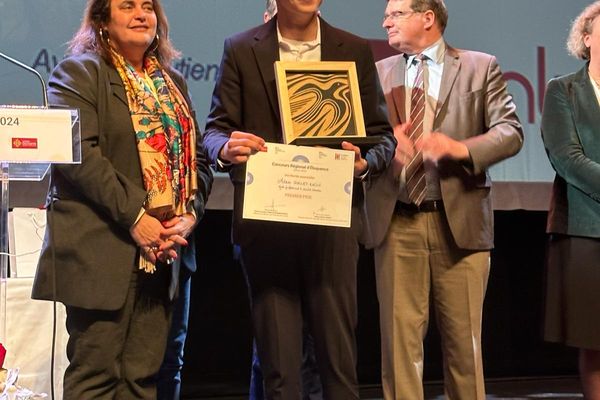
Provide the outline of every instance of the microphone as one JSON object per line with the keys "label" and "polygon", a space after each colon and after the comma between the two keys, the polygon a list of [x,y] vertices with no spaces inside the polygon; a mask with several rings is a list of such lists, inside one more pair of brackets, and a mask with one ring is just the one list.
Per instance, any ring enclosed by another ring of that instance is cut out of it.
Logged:
{"label": "microphone", "polygon": [[47,90],[46,85],[42,77],[39,72],[25,64],[1,52],[0,53],[0,57],[15,65],[32,73],[35,74],[40,81],[42,86],[42,90],[43,106],[48,109],[48,103]]}

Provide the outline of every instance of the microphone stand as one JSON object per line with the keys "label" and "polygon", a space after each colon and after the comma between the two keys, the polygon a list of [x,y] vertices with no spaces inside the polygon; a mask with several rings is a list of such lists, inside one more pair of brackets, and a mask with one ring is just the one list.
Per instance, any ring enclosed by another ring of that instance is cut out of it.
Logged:
{"label": "microphone stand", "polygon": [[48,108],[48,101],[46,84],[41,75],[38,71],[19,61],[5,54],[0,51],[0,57],[13,64],[34,74],[39,80],[41,84],[42,90],[43,107]]}

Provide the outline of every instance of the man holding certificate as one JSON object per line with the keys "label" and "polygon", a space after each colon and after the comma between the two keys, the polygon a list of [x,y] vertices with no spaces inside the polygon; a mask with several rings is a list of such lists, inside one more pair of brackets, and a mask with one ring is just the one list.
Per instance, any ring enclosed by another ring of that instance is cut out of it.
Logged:
{"label": "man holding certificate", "polygon": [[265,142],[281,143],[283,139],[274,68],[274,61],[353,61],[356,65],[367,136],[381,135],[382,141],[363,156],[358,148],[347,142],[342,143],[343,148],[354,152],[354,176],[359,179],[370,179],[385,170],[394,154],[395,141],[383,107],[384,103],[370,49],[366,41],[332,27],[317,15],[321,0],[277,0],[278,12],[275,18],[265,24],[227,39],[206,128],[205,141],[211,160],[222,170],[228,170],[235,188],[234,196],[233,239],[241,248],[241,257],[250,285],[254,330],[265,379],[266,399],[300,399],[301,390],[300,375],[303,315],[314,338],[318,366],[326,399],[359,399],[355,367],[356,361],[355,328],[357,319],[356,298],[356,265],[358,257],[357,233],[360,227],[357,209],[362,192],[355,190],[350,228],[242,219],[247,160],[258,152],[266,150]]}

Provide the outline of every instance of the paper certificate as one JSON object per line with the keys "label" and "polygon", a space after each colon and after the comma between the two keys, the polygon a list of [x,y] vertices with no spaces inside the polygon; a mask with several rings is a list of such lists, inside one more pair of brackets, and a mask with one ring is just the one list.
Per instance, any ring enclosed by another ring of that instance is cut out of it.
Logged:
{"label": "paper certificate", "polygon": [[317,147],[309,147],[267,143],[267,151],[257,153],[248,159],[243,210],[243,218],[250,219],[342,227],[350,227],[351,219],[351,207],[353,183],[354,153],[350,151]]}

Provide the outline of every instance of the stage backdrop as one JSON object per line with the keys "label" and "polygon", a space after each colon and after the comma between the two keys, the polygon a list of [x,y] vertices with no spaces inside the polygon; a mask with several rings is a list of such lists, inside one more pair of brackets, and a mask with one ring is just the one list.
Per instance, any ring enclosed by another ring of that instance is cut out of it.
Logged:
{"label": "stage backdrop", "polygon": [[[564,47],[570,21],[590,2],[581,0],[561,1],[507,0],[448,0],[449,24],[445,37],[455,47],[478,50],[495,54],[507,78],[525,129],[525,147],[518,156],[495,167],[492,172],[495,181],[552,181],[553,172],[546,158],[539,134],[540,113],[545,85],[549,78],[576,70],[583,63],[568,56]],[[163,0],[170,21],[172,41],[182,52],[182,57],[175,62],[175,67],[183,73],[189,82],[201,127],[209,109],[210,99],[221,56],[224,37],[261,23],[264,4],[264,0]],[[81,0],[0,0],[0,51],[18,59],[33,67],[46,78],[54,66],[64,55],[66,44],[80,23],[85,1]],[[381,23],[386,0],[325,0],[322,6],[322,16],[332,24],[364,37],[377,40],[385,40],[386,36]],[[40,90],[34,77],[0,59],[0,104],[32,103],[39,104],[41,100]]]}

